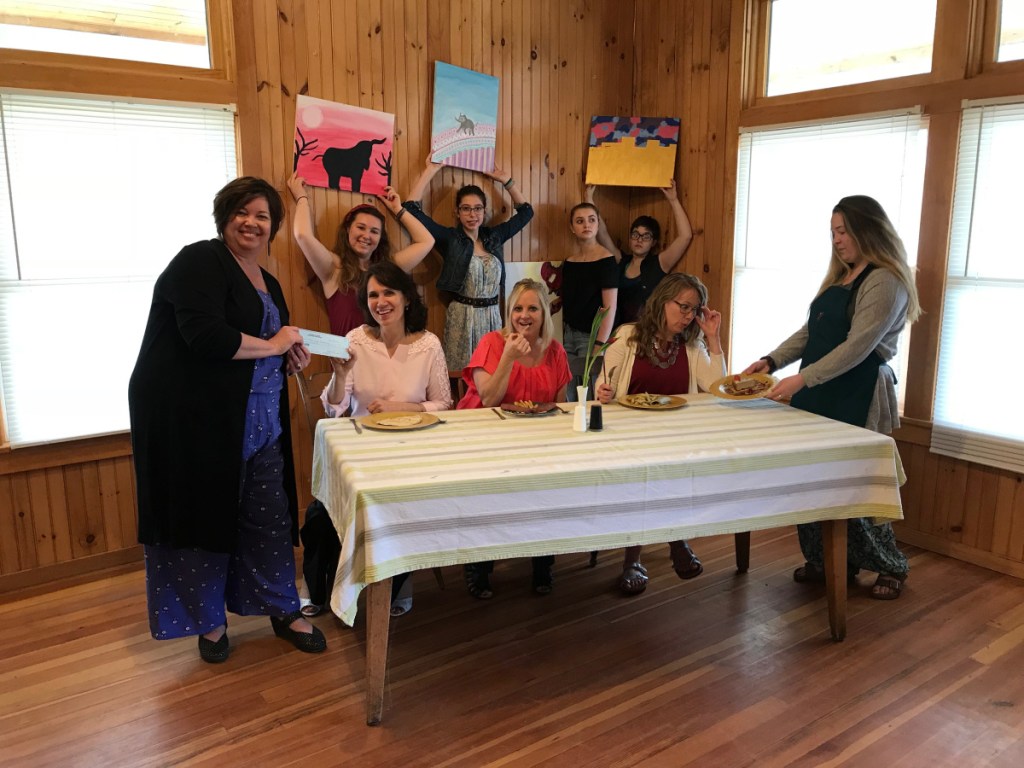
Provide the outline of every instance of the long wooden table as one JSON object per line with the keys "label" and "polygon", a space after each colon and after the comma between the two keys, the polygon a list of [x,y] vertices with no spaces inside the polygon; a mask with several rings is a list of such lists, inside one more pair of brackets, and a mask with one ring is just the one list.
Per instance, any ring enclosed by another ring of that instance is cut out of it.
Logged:
{"label": "long wooden table", "polygon": [[416,431],[355,431],[348,419],[321,420],[317,426],[313,466],[313,494],[325,504],[343,541],[331,607],[350,626],[356,619],[358,594],[368,586],[367,723],[380,723],[387,654],[391,576],[414,570],[514,557],[581,552],[756,530],[819,521],[824,525],[829,621],[833,639],[844,639],[846,615],[846,518],[902,519],[899,489],[905,478],[893,439],[764,400],[737,402],[695,394],[684,408],[670,411],[648,411],[605,405],[603,432],[574,433],[571,415],[502,419],[489,409],[441,412],[444,423]]}

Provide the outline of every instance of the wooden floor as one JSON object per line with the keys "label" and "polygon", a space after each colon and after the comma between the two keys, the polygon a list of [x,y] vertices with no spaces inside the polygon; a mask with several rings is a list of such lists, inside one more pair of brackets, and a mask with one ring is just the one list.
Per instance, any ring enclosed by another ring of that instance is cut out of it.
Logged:
{"label": "wooden floor", "polygon": [[621,553],[603,553],[596,570],[587,569],[585,554],[557,559],[555,593],[543,599],[528,593],[529,561],[500,562],[493,583],[498,593],[490,603],[468,599],[457,568],[444,569],[449,588],[439,591],[430,572],[416,574],[416,609],[394,622],[383,725],[371,729],[364,724],[364,624],[350,630],[329,614],[316,619],[331,644],[326,655],[307,657],[273,636],[266,618],[231,618],[232,657],[220,667],[200,662],[193,639],[157,642],[146,631],[143,573],[135,568],[82,584],[0,599],[0,765],[19,766],[410,766],[702,766],[1024,766],[1024,582],[920,550],[909,550],[913,572],[902,598],[892,603],[867,599],[868,576],[851,593],[847,641],[829,641],[823,591],[791,582],[790,572],[801,560],[792,529],[754,534],[750,573],[735,575],[731,536],[694,541],[707,572],[693,582],[680,582],[669,569],[666,546],[647,553],[652,582],[645,595],[627,600],[611,590]]}

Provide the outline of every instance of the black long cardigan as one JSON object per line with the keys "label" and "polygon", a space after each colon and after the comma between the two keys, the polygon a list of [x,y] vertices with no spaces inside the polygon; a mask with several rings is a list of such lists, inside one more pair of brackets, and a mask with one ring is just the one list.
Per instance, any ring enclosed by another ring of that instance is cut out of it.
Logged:
{"label": "black long cardigan", "polygon": [[[184,247],[157,280],[140,353],[129,383],[129,403],[138,505],[140,543],[181,548],[195,547],[216,552],[231,552],[235,544],[241,487],[245,411],[254,371],[254,360],[230,360],[241,344],[241,333],[259,337],[264,309],[257,292],[222,241],[209,239]],[[298,519],[287,390],[281,396],[280,418],[283,430],[280,441],[284,458],[283,486],[291,508],[293,546],[298,544]],[[288,311],[280,285],[272,275],[262,272],[283,324],[288,324]]]}

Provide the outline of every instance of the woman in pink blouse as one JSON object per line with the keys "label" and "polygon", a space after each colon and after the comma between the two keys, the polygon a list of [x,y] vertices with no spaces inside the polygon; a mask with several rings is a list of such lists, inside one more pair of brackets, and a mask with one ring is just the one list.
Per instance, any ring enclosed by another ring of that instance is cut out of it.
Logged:
{"label": "woman in pink blouse", "polygon": [[[350,331],[347,336],[350,343],[348,360],[330,359],[334,372],[331,380],[320,396],[328,417],[343,416],[350,407],[353,416],[392,411],[439,411],[451,408],[452,400],[447,368],[440,342],[436,336],[425,330],[427,311],[410,276],[393,262],[380,262],[369,266],[359,288],[359,299],[367,323]],[[393,578],[391,615],[400,616],[412,608],[412,584],[406,573]]]}
{"label": "woman in pink blouse", "polygon": [[[503,330],[487,333],[480,341],[462,375],[469,389],[458,405],[459,409],[489,407],[519,400],[531,400],[537,403],[565,401],[565,388],[571,377],[566,352],[560,343],[553,338],[553,327],[546,287],[538,281],[524,278],[513,287],[507,303],[507,319]],[[479,599],[490,599],[493,595],[488,579],[493,569],[493,562],[484,562],[465,565],[465,577],[469,594]],[[553,556],[533,557],[532,589],[537,594],[548,594],[551,590]]]}
{"label": "woman in pink blouse", "polygon": [[330,359],[335,374],[321,396],[328,417],[342,416],[350,408],[353,416],[390,411],[437,411],[450,409],[452,400],[445,359],[438,338],[425,329],[427,313],[411,277],[391,261],[369,265],[359,290],[359,298],[367,323],[352,330],[346,335],[350,343],[348,360]]}

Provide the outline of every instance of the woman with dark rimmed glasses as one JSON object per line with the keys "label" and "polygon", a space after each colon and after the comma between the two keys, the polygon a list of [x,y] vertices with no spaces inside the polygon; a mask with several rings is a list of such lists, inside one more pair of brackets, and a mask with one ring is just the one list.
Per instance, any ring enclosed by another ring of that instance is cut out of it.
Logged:
{"label": "woman with dark rimmed glasses", "polygon": [[[617,308],[614,326],[634,322],[644,304],[665,275],[672,272],[682,259],[692,240],[693,232],[690,222],[677,193],[675,181],[671,180],[670,186],[661,189],[672,209],[676,233],[675,238],[662,249],[661,245],[662,233],[660,223],[654,217],[647,215],[638,216],[631,225],[626,248],[621,250],[615,246],[602,217],[599,223],[597,241],[615,255],[619,268],[619,278]],[[591,185],[586,188],[585,200],[593,204],[595,187]]]}
{"label": "woman with dark rimmed glasses", "polygon": [[533,211],[512,175],[497,168],[485,173],[509,193],[515,206],[515,215],[492,227],[484,225],[488,218],[486,193],[476,185],[462,186],[456,194],[455,205],[456,226],[450,227],[440,224],[424,212],[420,200],[433,178],[443,166],[428,158],[424,170],[412,185],[404,208],[429,231],[444,262],[436,286],[450,295],[442,343],[449,370],[460,371],[467,365],[474,350],[485,335],[503,327],[499,304],[504,293],[505,279],[504,243],[524,228],[533,217]]}
{"label": "woman with dark rimmed glasses", "polygon": [[[630,394],[674,395],[707,391],[712,383],[727,374],[724,353],[720,339],[721,314],[707,306],[707,289],[697,277],[681,273],[674,273],[664,277],[652,292],[635,324],[625,324],[617,330],[616,339],[606,352],[604,364],[609,379],[597,386],[597,397],[603,404]],[[647,571],[640,561],[641,546],[625,549],[622,574],[618,582],[620,590],[628,596],[645,591],[648,581]],[[675,572],[682,579],[695,578],[703,572],[703,565],[684,539],[670,542],[670,554]]]}

